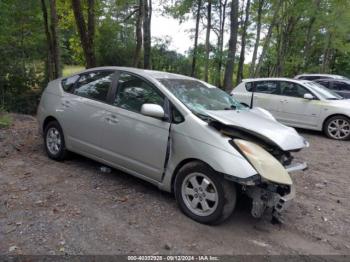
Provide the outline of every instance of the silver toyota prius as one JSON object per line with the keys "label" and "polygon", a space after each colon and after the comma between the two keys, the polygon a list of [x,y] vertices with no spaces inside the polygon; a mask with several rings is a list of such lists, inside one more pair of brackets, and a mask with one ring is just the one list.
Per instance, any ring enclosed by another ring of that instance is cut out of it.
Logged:
{"label": "silver toyota prius", "polygon": [[267,209],[272,211],[272,217],[279,220],[282,212],[296,195],[289,172],[306,169],[306,163],[293,163],[293,153],[309,145],[293,128],[280,124],[268,111],[258,108],[251,109],[243,106],[227,93],[202,81],[186,76],[162,72],[122,67],[101,67],[90,69],[77,74],[50,82],[44,91],[38,109],[39,130],[43,135],[45,148],[49,157],[55,160],[64,160],[69,151],[77,153],[145,180],[168,192],[173,192],[180,207],[184,214],[201,223],[213,224],[219,223],[229,217],[234,210],[238,193],[245,194],[252,199],[252,208],[251,212],[254,217],[261,217]]}

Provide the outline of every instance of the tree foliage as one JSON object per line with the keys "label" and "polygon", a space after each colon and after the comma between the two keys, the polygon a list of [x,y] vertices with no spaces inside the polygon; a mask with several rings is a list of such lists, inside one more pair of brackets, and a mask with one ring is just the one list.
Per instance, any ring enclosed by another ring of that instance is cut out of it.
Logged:
{"label": "tree foliage", "polygon": [[[36,103],[41,91],[49,79],[59,76],[63,65],[103,66],[107,65],[143,67],[195,76],[230,91],[242,78],[277,76],[292,77],[299,73],[333,73],[350,76],[350,2],[340,0],[171,0],[28,0],[0,0],[0,106],[6,110],[32,113],[36,112]],[[176,19],[179,23],[190,22],[192,26],[188,31],[193,43],[183,55],[169,48],[175,36],[160,38],[152,36],[152,18],[156,13]],[[46,20],[43,5],[46,9]]]}

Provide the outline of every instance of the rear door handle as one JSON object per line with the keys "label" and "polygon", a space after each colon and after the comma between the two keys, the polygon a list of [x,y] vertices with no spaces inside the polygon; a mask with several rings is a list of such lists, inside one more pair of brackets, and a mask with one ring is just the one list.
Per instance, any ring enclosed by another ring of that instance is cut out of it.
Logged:
{"label": "rear door handle", "polygon": [[65,107],[68,107],[66,108],[70,107],[70,103],[71,104],[69,100],[63,100],[61,104]]}
{"label": "rear door handle", "polygon": [[105,119],[109,122],[114,123],[118,123],[119,121],[117,118],[117,116],[112,114],[109,114]]}

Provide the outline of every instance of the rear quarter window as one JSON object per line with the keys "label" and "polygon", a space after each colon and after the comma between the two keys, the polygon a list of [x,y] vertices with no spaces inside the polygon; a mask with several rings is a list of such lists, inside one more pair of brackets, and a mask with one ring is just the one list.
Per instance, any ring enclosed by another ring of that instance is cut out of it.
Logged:
{"label": "rear quarter window", "polygon": [[74,86],[79,77],[79,75],[77,75],[63,79],[61,83],[62,85],[63,90],[66,92],[72,93],[73,91]]}
{"label": "rear quarter window", "polygon": [[245,83],[245,87],[248,92],[251,92],[253,88],[253,83],[251,82],[247,82],[249,83]]}

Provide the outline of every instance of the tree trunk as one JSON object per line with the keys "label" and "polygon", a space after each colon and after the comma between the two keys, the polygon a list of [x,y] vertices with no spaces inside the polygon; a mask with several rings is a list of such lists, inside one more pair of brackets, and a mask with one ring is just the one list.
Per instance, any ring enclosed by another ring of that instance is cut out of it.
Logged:
{"label": "tree trunk", "polygon": [[208,0],[207,15],[207,26],[206,33],[205,50],[206,52],[205,63],[204,81],[207,82],[208,82],[209,66],[209,62],[210,44],[210,40],[211,22],[211,10],[212,4],[211,0]]}
{"label": "tree trunk", "polygon": [[[310,18],[310,20],[307,29],[306,38],[304,43],[303,60],[303,70],[305,71],[307,68],[309,63],[310,57],[310,51],[312,42],[311,40],[313,35],[313,31],[312,31],[314,23],[315,23],[317,13]],[[321,0],[316,0],[315,2],[316,10],[318,10],[320,6]]]}
{"label": "tree trunk", "polygon": [[61,77],[62,75],[62,71],[60,55],[59,40],[57,29],[58,19],[56,9],[56,0],[50,0],[51,21],[51,23],[50,30],[51,28],[52,52],[53,62],[54,74],[53,74],[55,79]]}
{"label": "tree trunk", "polygon": [[142,45],[142,35],[143,17],[143,0],[139,0],[138,15],[136,23],[136,45],[134,54],[133,59],[133,66],[135,67],[139,67],[140,65],[140,60]]}
{"label": "tree trunk", "polygon": [[193,56],[192,60],[191,75],[193,77],[195,76],[196,58],[197,55],[198,39],[199,30],[200,14],[202,4],[202,0],[198,0],[197,3],[198,7],[197,5],[196,23],[195,34],[194,41]]}
{"label": "tree trunk", "polygon": [[242,38],[241,45],[241,50],[238,68],[237,77],[237,84],[241,82],[243,78],[243,68],[244,66],[245,54],[246,38],[249,20],[250,2],[250,0],[247,0],[245,12],[245,18],[243,26]]}
{"label": "tree trunk", "polygon": [[72,0],[72,7],[75,18],[76,24],[80,38],[81,42],[86,63],[87,68],[95,67],[96,63],[94,48],[94,39],[95,23],[94,0],[88,0],[88,27],[85,22],[82,9],[80,0]]}
{"label": "tree trunk", "polygon": [[323,53],[323,59],[321,71],[323,73],[328,73],[329,71],[331,56],[331,45],[332,33],[328,32],[328,36],[327,39]]}
{"label": "tree trunk", "polygon": [[238,13],[239,1],[237,0],[232,0],[231,6],[230,21],[231,21],[230,28],[230,36],[229,43],[227,60],[226,65],[224,79],[224,89],[228,92],[232,90],[233,86],[232,80],[233,78],[233,74],[234,64],[236,49],[237,40],[238,26]]}
{"label": "tree trunk", "polygon": [[288,11],[289,13],[288,7],[282,16],[282,17],[288,21],[285,23],[281,21],[280,24],[282,24],[280,32],[280,36],[278,37],[279,41],[279,45],[278,52],[276,67],[276,76],[283,76],[284,74],[285,62],[288,58],[290,53],[288,48],[293,46],[292,40],[294,39],[293,34],[296,25],[301,17],[301,16],[296,17],[292,15],[292,16],[288,17]]}
{"label": "tree trunk", "polygon": [[152,0],[144,0],[144,13],[143,30],[144,36],[143,34],[144,54],[144,68],[147,69],[151,69],[151,26],[152,6]]}
{"label": "tree trunk", "polygon": [[279,33],[277,36],[278,42],[277,49],[276,66],[275,75],[276,77],[281,76],[283,75],[284,69],[284,59],[286,59],[286,50],[287,46],[288,36],[286,33],[288,24],[286,25],[282,25],[280,28]]}
{"label": "tree trunk", "polygon": [[56,0],[49,0],[50,10],[50,25],[49,22],[49,18],[46,4],[45,0],[41,0],[42,11],[43,15],[44,25],[47,42],[47,67],[46,72],[48,81],[58,78],[62,75],[62,70],[60,58],[60,52],[58,36],[57,29],[58,19],[56,9]]}
{"label": "tree trunk", "polygon": [[265,0],[259,0],[258,7],[257,22],[257,26],[256,39],[253,52],[252,61],[250,67],[249,76],[252,77],[254,76],[256,59],[257,58],[257,54],[260,42],[261,24],[262,11],[264,3]]}
{"label": "tree trunk", "polygon": [[96,61],[94,49],[95,28],[95,0],[88,0],[88,20],[87,24],[88,24],[87,30],[87,34],[89,43],[89,50],[91,57],[92,66],[96,66]]}
{"label": "tree trunk", "polygon": [[226,17],[226,14],[227,0],[226,0],[223,2],[220,1],[220,24],[218,40],[218,53],[219,51],[218,57],[217,72],[216,83],[217,87],[221,88],[222,87],[221,82],[222,61],[223,48],[224,38],[224,33]]}
{"label": "tree trunk", "polygon": [[53,65],[52,60],[53,62],[52,53],[52,46],[51,35],[49,30],[48,17],[47,9],[46,5],[45,0],[41,0],[42,10],[45,31],[47,43],[47,60],[46,65],[47,63],[46,70],[47,80],[49,81],[54,79],[53,70]]}
{"label": "tree trunk", "polygon": [[265,57],[267,50],[269,46],[272,35],[273,29],[277,21],[278,16],[280,8],[282,4],[283,0],[278,0],[277,5],[275,9],[275,11],[273,15],[272,21],[269,27],[267,35],[266,35],[263,47],[262,52],[259,58],[259,61],[255,72],[255,76],[260,76],[260,72],[262,65],[263,60]]}

